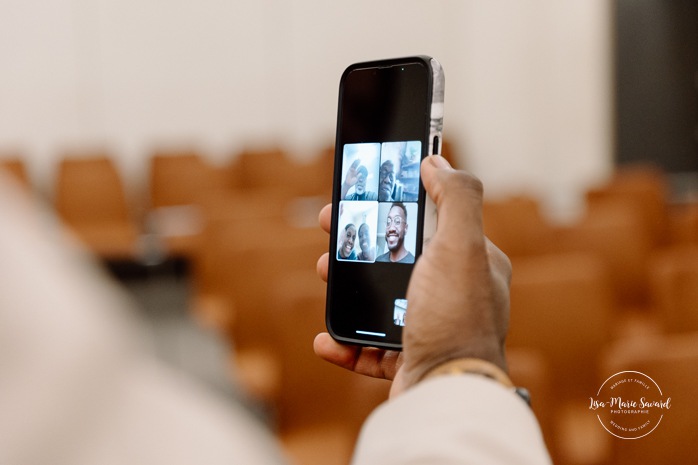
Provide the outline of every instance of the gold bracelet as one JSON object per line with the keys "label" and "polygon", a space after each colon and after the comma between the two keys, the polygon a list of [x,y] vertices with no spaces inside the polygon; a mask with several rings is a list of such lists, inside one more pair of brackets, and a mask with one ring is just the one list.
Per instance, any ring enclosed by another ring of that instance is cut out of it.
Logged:
{"label": "gold bracelet", "polygon": [[481,359],[471,358],[460,358],[445,362],[426,373],[423,379],[441,375],[454,375],[470,373],[477,374],[490,378],[509,388],[515,387],[513,383],[504,371],[493,363]]}
{"label": "gold bracelet", "polygon": [[498,382],[515,393],[530,406],[530,393],[524,388],[520,387],[516,387],[506,373],[500,368],[494,364],[481,359],[471,358],[461,358],[448,361],[432,369],[423,376],[422,380],[438,376],[445,375],[478,374],[486,377]]}

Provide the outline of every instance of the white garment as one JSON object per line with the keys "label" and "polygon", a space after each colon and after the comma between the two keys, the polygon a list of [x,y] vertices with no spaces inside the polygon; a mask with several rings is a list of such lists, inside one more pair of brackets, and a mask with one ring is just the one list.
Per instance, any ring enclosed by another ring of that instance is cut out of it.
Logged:
{"label": "white garment", "polygon": [[538,465],[551,463],[536,420],[530,409],[522,399],[496,382],[479,375],[438,376],[422,382],[376,409],[364,425],[353,461],[354,465],[430,464],[489,465]]}
{"label": "white garment", "polygon": [[150,465],[219,464],[270,465],[284,462],[279,448],[272,436],[241,407],[221,398],[157,360],[128,299],[73,241],[63,235],[54,219],[31,202],[0,173],[0,464],[17,465]]}

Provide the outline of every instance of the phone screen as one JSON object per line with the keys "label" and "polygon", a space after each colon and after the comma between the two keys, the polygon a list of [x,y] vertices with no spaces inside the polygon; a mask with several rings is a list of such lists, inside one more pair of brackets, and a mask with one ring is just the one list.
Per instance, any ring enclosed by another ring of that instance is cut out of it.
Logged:
{"label": "phone screen", "polygon": [[348,68],[341,81],[340,91],[333,198],[333,210],[328,280],[327,325],[331,335],[340,341],[394,348],[401,347],[402,328],[405,324],[408,306],[406,291],[415,261],[422,251],[425,193],[420,181],[420,163],[430,149],[430,117],[433,88],[432,68],[423,59],[358,64]]}

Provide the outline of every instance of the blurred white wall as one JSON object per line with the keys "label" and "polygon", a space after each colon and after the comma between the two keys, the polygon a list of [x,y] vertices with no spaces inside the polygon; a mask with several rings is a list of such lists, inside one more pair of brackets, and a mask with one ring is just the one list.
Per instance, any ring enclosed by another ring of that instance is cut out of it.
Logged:
{"label": "blurred white wall", "polygon": [[142,183],[149,149],[158,144],[195,144],[216,162],[243,146],[282,143],[301,157],[333,142],[338,80],[343,68],[355,61],[423,53],[439,58],[446,72],[445,134],[463,155],[462,163],[483,179],[489,196],[529,190],[546,199],[548,208],[563,216],[579,206],[579,193],[592,181],[610,172],[612,160],[611,52],[610,3],[605,0],[355,0],[349,3],[314,0],[198,1],[174,0],[4,0],[0,5],[0,149],[19,148],[26,154],[33,180],[49,192],[57,158],[63,149],[90,144],[111,148],[130,183]]}

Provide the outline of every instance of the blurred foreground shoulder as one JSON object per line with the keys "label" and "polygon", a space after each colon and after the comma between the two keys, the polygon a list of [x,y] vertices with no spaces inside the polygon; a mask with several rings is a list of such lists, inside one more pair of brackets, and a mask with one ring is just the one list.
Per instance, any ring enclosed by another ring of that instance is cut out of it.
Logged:
{"label": "blurred foreground shoulder", "polygon": [[353,465],[383,464],[388,465],[421,463],[438,464],[519,465],[551,464],[538,424],[531,410],[521,398],[498,383],[482,376],[474,375],[441,376],[421,382],[384,404],[372,414],[364,425],[355,453]]}

